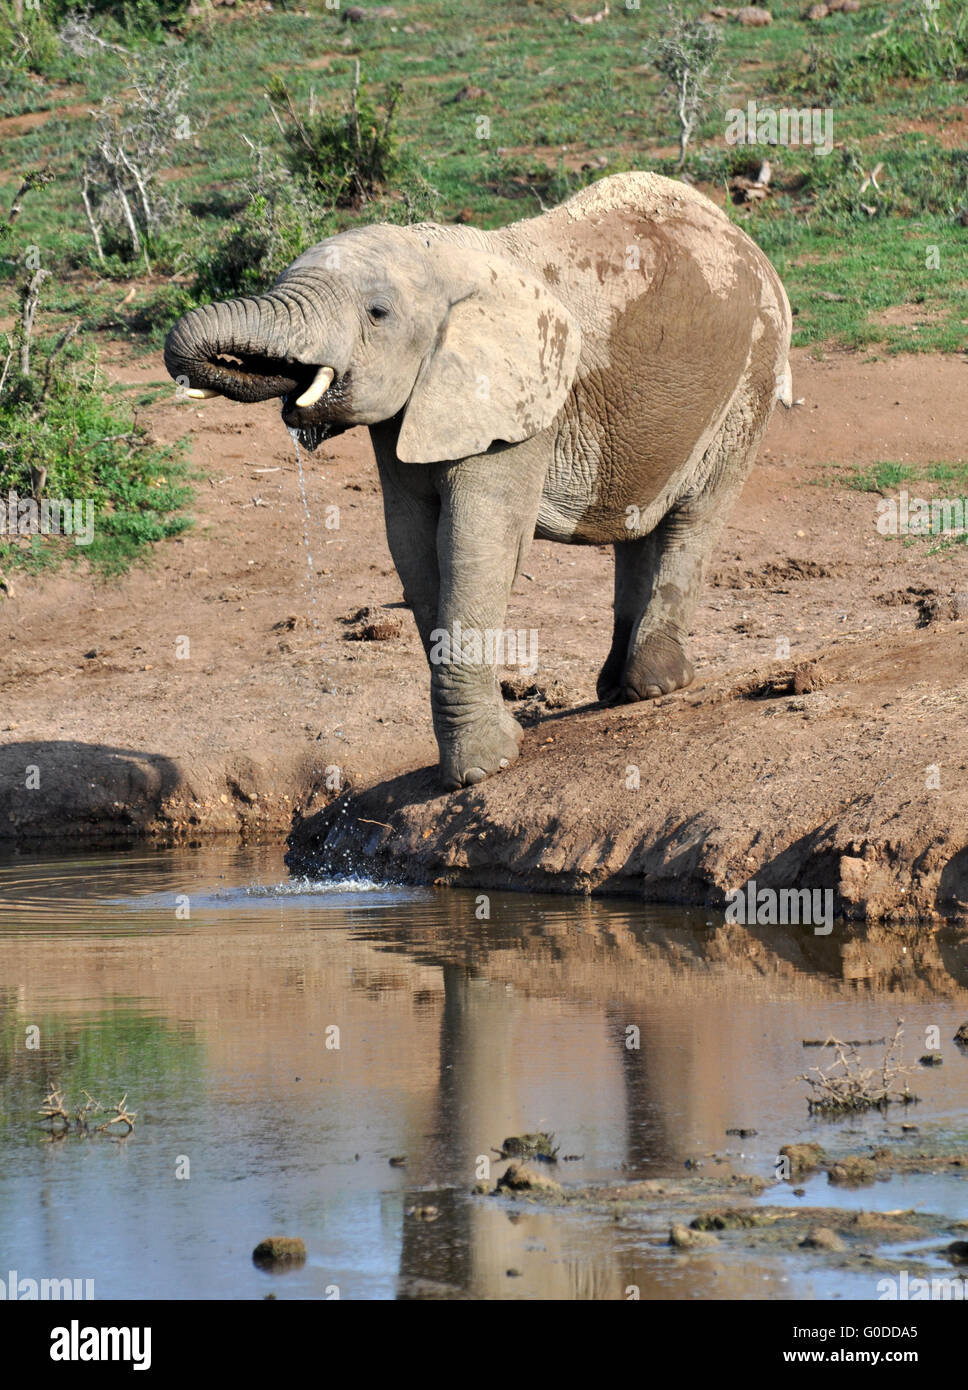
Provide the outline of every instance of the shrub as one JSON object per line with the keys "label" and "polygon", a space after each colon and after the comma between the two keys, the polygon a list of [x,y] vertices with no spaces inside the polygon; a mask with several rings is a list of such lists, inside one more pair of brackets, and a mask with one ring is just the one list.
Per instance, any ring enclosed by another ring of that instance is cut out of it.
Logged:
{"label": "shrub", "polygon": [[244,204],[235,219],[225,227],[213,244],[202,248],[196,263],[193,291],[200,301],[261,292],[295,258],[326,233],[325,214],[315,208],[288,171],[272,161],[263,148],[251,147],[255,168]]}
{"label": "shrub", "polygon": [[666,81],[661,96],[675,112],[679,128],[679,158],[676,168],[681,170],[685,163],[688,145],[696,127],[707,111],[720,97],[726,80],[721,61],[723,37],[714,24],[680,15],[671,4],[668,9],[668,30],[659,38],[644,47],[644,55]]}
{"label": "shrub", "polygon": [[94,136],[81,170],[81,193],[98,260],[103,265],[112,251],[125,260],[143,259],[150,270],[149,248],[176,225],[180,211],[177,198],[160,184],[159,171],[173,161],[174,142],[189,129],[185,106],[189,87],[183,63],[165,59],[147,68],[141,58],[126,59],[128,90],[123,97],[104,98],[94,115]]}
{"label": "shrub", "polygon": [[6,509],[11,491],[21,499],[73,499],[94,504],[95,526],[93,544],[80,546],[68,539],[53,536],[0,534],[0,565],[48,566],[63,558],[85,558],[103,572],[121,571],[147,543],[175,535],[190,525],[190,518],[180,513],[190,496],[180,449],[157,447],[124,399],[110,394],[95,356],[75,342],[76,325],[34,342],[32,325],[45,272],[38,270],[22,288],[18,329],[0,345],[0,504]]}
{"label": "shrub", "polygon": [[268,94],[270,106],[286,142],[288,167],[298,180],[332,207],[356,208],[389,190],[408,162],[401,155],[394,124],[403,85],[396,83],[387,88],[382,110],[361,90],[359,65],[357,61],[349,99],[341,113],[319,112],[312,97],[307,115],[302,116],[282,78],[272,78]]}
{"label": "shrub", "polygon": [[29,73],[46,74],[59,58],[60,49],[55,28],[51,21],[49,11],[24,6],[21,0],[0,0],[0,92],[6,94],[8,88],[20,91],[27,85],[24,80]]}
{"label": "shrub", "polygon": [[961,81],[968,77],[968,10],[957,0],[907,0],[885,26],[873,33],[859,50],[847,54],[834,45],[811,43],[804,63],[780,75],[780,85],[786,85],[794,95],[828,105],[845,96],[866,100],[876,97],[898,81]]}

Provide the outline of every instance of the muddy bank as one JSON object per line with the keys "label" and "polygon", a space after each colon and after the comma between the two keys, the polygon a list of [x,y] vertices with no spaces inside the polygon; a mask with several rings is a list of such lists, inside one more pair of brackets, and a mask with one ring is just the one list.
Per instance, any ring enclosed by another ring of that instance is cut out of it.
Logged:
{"label": "muddy bank", "polygon": [[[508,626],[539,632],[538,691],[514,702],[528,728],[520,764],[484,786],[448,796],[436,788],[425,662],[386,547],[380,492],[368,439],[356,430],[321,448],[307,464],[308,522],[290,442],[273,408],[213,400],[200,410],[168,397],[150,411],[152,429],[162,443],[189,436],[201,479],[192,531],[163,544],[121,581],[104,582],[70,567],[51,579],[13,573],[0,610],[0,847],[49,848],[57,843],[199,842],[215,836],[281,842],[292,826],[293,865],[309,871],[349,865],[408,880],[632,895],[644,900],[713,905],[754,876],[762,887],[831,889],[838,911],[853,917],[963,918],[968,903],[966,681],[968,552],[882,538],[875,530],[877,496],[852,487],[828,465],[961,458],[968,417],[960,360],[920,357],[870,361],[842,353],[823,361],[794,354],[799,409],[778,414],[712,563],[690,646],[699,677],[689,690],[652,704],[607,711],[593,704],[595,677],[609,644],[612,560],[604,548],[535,545],[508,612]],[[136,363],[109,347],[108,366],[120,385],[163,381],[160,358]],[[362,631],[350,620],[364,607],[377,615]],[[319,814],[345,786],[353,792]]]}
{"label": "muddy bank", "polygon": [[825,660],[823,688],[797,696],[786,671],[723,679],[645,707],[590,709],[545,718],[526,735],[521,761],[503,775],[462,793],[441,795],[429,768],[351,793],[293,828],[289,865],[302,872],[341,871],[353,867],[414,882],[629,895],[651,902],[724,906],[727,892],[754,879],[758,888],[830,889],[836,914],[859,919],[961,920],[968,909],[968,810],[964,795],[968,732],[955,713],[964,707],[968,628],[961,621],[907,643],[883,643],[831,653]]}

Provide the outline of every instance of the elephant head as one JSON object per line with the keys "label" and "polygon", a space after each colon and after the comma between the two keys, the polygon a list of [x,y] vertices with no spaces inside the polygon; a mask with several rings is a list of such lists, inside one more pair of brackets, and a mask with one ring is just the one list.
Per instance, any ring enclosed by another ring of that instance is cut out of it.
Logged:
{"label": "elephant head", "polygon": [[401,418],[396,454],[405,463],[426,463],[457,459],[483,452],[494,442],[519,443],[551,425],[575,379],[581,332],[565,305],[534,277],[494,252],[481,233],[475,245],[458,245],[435,227],[378,225],[344,232],[317,245],[296,260],[264,295],[207,305],[185,315],[169,333],[165,348],[166,367],[196,398],[215,394],[250,402],[281,397],[283,421],[308,448],[355,425],[369,425]]}

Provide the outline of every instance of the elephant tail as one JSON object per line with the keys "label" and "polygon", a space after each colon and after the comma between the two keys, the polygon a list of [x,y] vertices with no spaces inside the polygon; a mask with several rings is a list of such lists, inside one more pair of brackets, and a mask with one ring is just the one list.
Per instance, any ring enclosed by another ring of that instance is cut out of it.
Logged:
{"label": "elephant tail", "polygon": [[792,371],[788,360],[777,376],[777,398],[786,408],[793,408],[794,404]]}

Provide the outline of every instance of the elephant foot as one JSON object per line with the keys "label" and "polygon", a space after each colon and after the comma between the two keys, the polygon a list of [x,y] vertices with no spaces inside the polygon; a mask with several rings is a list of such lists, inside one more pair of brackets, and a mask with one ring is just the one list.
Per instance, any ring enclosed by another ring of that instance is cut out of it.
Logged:
{"label": "elephant foot", "polygon": [[623,656],[610,653],[598,676],[596,687],[597,697],[602,704],[609,705],[621,703],[623,698]]}
{"label": "elephant foot", "polygon": [[491,712],[449,734],[438,735],[441,777],[448,790],[455,790],[481,782],[488,776],[506,769],[518,758],[523,729],[503,707],[500,712]]}
{"label": "elephant foot", "polygon": [[694,678],[694,669],[677,640],[659,632],[654,632],[639,640],[622,677],[622,699],[626,702],[635,702],[655,698],[688,686]]}

